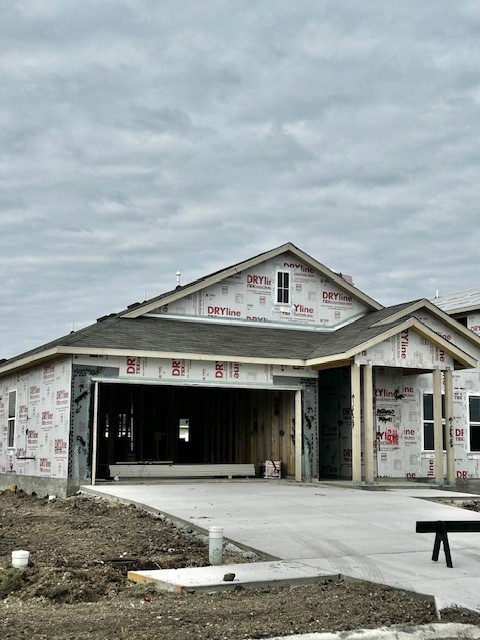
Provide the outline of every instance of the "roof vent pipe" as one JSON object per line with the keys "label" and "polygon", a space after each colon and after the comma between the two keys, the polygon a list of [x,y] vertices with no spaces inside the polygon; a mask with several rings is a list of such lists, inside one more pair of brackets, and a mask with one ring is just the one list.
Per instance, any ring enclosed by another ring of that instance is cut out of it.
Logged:
{"label": "roof vent pipe", "polygon": [[179,271],[177,271],[176,274],[176,286],[177,288],[181,286],[180,281],[181,276],[181,272]]}

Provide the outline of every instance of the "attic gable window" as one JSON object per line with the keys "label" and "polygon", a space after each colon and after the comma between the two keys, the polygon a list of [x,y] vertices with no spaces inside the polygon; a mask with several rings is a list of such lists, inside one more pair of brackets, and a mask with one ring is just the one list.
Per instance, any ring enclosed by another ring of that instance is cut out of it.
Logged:
{"label": "attic gable window", "polygon": [[276,281],[276,304],[290,304],[290,273],[287,271],[278,271]]}

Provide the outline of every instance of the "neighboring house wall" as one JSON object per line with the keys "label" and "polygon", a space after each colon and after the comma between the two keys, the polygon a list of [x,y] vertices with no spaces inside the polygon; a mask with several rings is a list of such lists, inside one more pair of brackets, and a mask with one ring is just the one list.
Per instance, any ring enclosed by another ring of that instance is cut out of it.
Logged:
{"label": "neighboring house wall", "polygon": [[477,335],[480,335],[480,313],[476,313],[472,314],[467,317],[467,327]]}
{"label": "neighboring house wall", "polygon": [[[44,488],[47,493],[63,493],[67,483],[68,469],[71,392],[71,358],[64,358],[5,377],[0,380],[0,413],[4,416],[0,445],[0,486],[16,485],[21,479],[24,486],[29,484],[22,481],[28,477],[36,478],[33,487],[37,490]],[[16,396],[15,408],[13,413],[11,405],[12,393]],[[13,434],[8,434],[9,426]]]}

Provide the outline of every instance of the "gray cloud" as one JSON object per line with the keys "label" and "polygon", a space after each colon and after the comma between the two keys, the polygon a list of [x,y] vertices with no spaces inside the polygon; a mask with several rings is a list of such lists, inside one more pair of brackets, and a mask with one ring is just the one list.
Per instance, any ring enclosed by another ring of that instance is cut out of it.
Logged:
{"label": "gray cloud", "polygon": [[174,287],[177,268],[185,282],[290,240],[332,269],[352,274],[358,287],[381,302],[388,304],[477,285],[478,250],[480,59],[480,11],[476,2],[431,0],[386,3],[381,0],[288,2],[284,0],[250,2],[117,0],[14,0],[2,7],[0,73],[0,294],[0,357],[11,356],[67,332],[132,302]]}

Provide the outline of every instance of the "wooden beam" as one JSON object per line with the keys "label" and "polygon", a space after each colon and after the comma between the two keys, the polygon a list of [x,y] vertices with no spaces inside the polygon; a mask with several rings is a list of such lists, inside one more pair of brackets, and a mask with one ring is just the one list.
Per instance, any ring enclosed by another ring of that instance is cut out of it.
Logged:
{"label": "wooden beam", "polygon": [[351,425],[352,431],[352,480],[354,484],[360,484],[362,479],[361,472],[361,396],[360,373],[360,365],[353,363],[351,366],[351,405],[352,421]]}
{"label": "wooden beam", "polygon": [[298,389],[295,393],[295,480],[299,482],[302,481],[302,440],[303,436],[302,431],[302,391]]}
{"label": "wooden beam", "polygon": [[364,409],[363,413],[364,417],[365,441],[365,480],[367,484],[374,484],[374,429],[373,406],[373,379],[372,364],[368,363],[363,369],[364,401],[363,405]]}
{"label": "wooden beam", "polygon": [[444,373],[445,403],[445,423],[444,427],[445,431],[446,453],[447,473],[447,481],[449,485],[455,484],[455,466],[454,445],[453,422],[453,373],[451,369],[447,369]]}
{"label": "wooden beam", "polygon": [[441,372],[438,368],[433,371],[433,406],[434,428],[434,451],[435,458],[434,462],[435,478],[436,483],[440,485],[443,484],[443,436],[442,413],[442,385]]}

